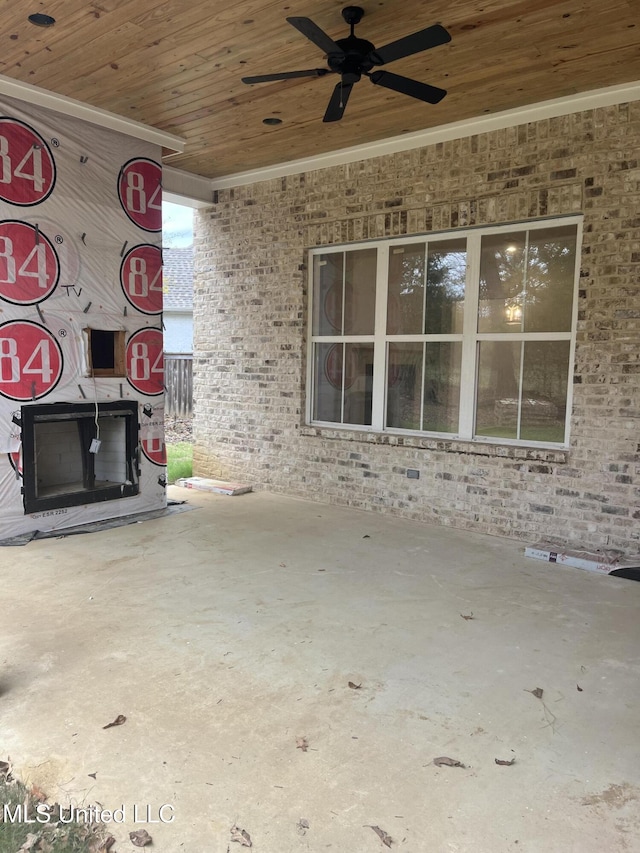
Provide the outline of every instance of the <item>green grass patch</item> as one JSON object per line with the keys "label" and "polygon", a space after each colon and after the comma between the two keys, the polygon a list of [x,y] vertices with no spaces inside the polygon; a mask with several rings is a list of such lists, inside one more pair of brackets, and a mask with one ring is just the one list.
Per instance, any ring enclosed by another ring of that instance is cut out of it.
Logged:
{"label": "green grass patch", "polygon": [[193,445],[187,442],[181,442],[167,445],[167,479],[169,483],[173,483],[178,479],[191,477],[193,465]]}
{"label": "green grass patch", "polygon": [[[521,430],[520,440],[525,441],[529,440],[553,443],[562,443],[564,440],[564,426],[559,427],[555,424],[549,425],[529,426]],[[513,440],[517,438],[515,427],[495,426],[484,426],[481,431],[476,434],[476,438],[488,437],[514,439]]]}
{"label": "green grass patch", "polygon": [[19,853],[22,849],[35,853],[103,853],[108,849],[107,834],[103,825],[75,820],[70,810],[56,805],[47,806],[40,798],[37,789],[30,790],[21,782],[13,778],[7,764],[2,762],[4,773],[0,773],[0,853]]}

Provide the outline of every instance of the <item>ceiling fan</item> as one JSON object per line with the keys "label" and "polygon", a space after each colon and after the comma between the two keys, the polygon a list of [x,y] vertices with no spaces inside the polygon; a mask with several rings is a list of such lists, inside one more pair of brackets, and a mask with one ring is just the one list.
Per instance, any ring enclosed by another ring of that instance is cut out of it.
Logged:
{"label": "ceiling fan", "polygon": [[357,37],[354,32],[355,25],[359,23],[364,15],[364,10],[357,6],[347,6],[342,11],[342,16],[351,29],[350,36],[335,41],[310,19],[305,17],[286,17],[287,21],[326,54],[328,67],[247,77],[242,77],[242,82],[249,84],[278,81],[302,77],[321,77],[333,72],[341,75],[341,80],[335,87],[323,118],[323,122],[333,122],[342,119],[353,86],[364,75],[373,83],[434,105],[444,98],[446,90],[386,71],[371,71],[376,66],[383,65],[449,42],[452,38],[445,28],[437,24],[404,37],[378,48],[368,41]]}

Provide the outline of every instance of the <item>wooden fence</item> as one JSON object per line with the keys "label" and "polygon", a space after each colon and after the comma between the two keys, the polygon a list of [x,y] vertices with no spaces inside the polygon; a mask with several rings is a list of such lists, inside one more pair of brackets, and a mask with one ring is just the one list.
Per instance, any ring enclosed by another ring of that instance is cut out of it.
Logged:
{"label": "wooden fence", "polygon": [[165,400],[165,417],[173,417],[190,418],[193,413],[193,391],[192,354],[164,354],[164,379],[166,391]]}

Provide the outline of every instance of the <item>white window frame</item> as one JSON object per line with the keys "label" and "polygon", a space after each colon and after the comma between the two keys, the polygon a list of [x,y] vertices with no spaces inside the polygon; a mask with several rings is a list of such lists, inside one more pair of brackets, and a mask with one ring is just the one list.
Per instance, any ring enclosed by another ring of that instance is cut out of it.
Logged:
{"label": "white window frame", "polygon": [[[573,394],[572,378],[575,355],[579,279],[583,215],[575,215],[516,222],[503,225],[433,232],[427,234],[320,247],[309,250],[308,267],[309,284],[308,291],[306,423],[311,426],[339,430],[468,441],[477,443],[566,449],[569,445],[569,434]],[[571,330],[566,332],[504,332],[478,333],[477,326],[480,280],[480,250],[482,237],[519,230],[531,231],[576,224],[576,250]],[[475,425],[478,352],[481,341],[570,341],[564,442],[545,442],[474,435]],[[463,330],[462,334],[392,335],[386,334],[389,255],[392,246],[435,242],[454,238],[467,240],[467,263],[463,317]],[[389,342],[462,341],[459,423],[459,433],[443,433],[385,427],[387,355]],[[377,248],[377,262],[375,330],[373,335],[313,335],[314,277],[314,256],[353,251],[365,248]],[[372,425],[350,424],[313,420],[314,382],[314,346],[318,343],[374,343]]]}

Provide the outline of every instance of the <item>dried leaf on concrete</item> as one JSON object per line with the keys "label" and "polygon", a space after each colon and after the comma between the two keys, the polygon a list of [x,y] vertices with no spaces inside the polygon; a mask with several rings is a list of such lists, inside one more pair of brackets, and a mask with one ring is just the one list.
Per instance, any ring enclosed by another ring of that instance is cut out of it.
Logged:
{"label": "dried leaf on concrete", "polygon": [[134,832],[130,832],[129,835],[130,839],[134,846],[139,847],[143,847],[148,845],[152,843],[152,838],[146,830],[142,829]]}
{"label": "dried leaf on concrete", "polygon": [[108,729],[112,727],[117,726],[123,725],[126,721],[127,717],[121,714],[116,717],[114,721],[104,726],[103,725],[103,729]]}
{"label": "dried leaf on concrete", "polygon": [[437,766],[447,766],[464,768],[466,766],[458,760],[444,756],[434,758],[433,763]]}
{"label": "dried leaf on concrete", "polygon": [[496,758],[494,759],[496,764],[498,765],[505,766],[510,766],[514,764],[515,762],[515,757],[514,757],[510,760],[503,760]]}
{"label": "dried leaf on concrete", "polygon": [[543,699],[543,689],[538,687],[533,690],[528,690],[525,692],[529,692],[541,701],[543,708],[546,721],[546,725],[550,726],[555,733],[555,724],[557,720],[556,716],[547,706]]}
{"label": "dried leaf on concrete", "polygon": [[390,848],[393,842],[392,838],[382,829],[378,826],[370,825],[366,825],[370,828],[378,835],[383,844]]}
{"label": "dried leaf on concrete", "polygon": [[305,737],[296,737],[296,749],[300,749],[304,752],[307,752],[309,745],[308,739]]}
{"label": "dried leaf on concrete", "polygon": [[349,688],[356,690],[361,688],[362,687],[362,683],[358,684],[353,683],[355,682],[349,681],[348,684]]}
{"label": "dried leaf on concrete", "polygon": [[246,830],[240,828],[234,825],[230,830],[231,834],[231,841],[240,843],[243,846],[248,847],[252,847],[252,841],[249,834]]}
{"label": "dried leaf on concrete", "polygon": [[105,839],[103,839],[98,836],[94,836],[90,841],[87,849],[87,853],[108,853],[115,842],[115,838],[110,835]]}
{"label": "dried leaf on concrete", "polygon": [[460,616],[467,621],[475,619],[472,611],[469,615],[467,615],[460,613]]}

